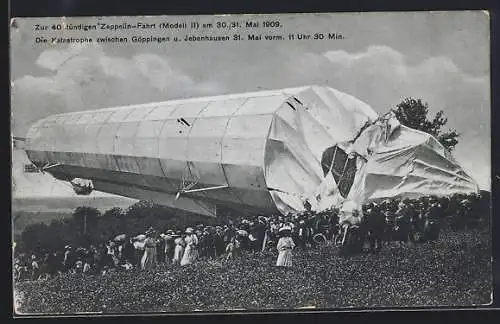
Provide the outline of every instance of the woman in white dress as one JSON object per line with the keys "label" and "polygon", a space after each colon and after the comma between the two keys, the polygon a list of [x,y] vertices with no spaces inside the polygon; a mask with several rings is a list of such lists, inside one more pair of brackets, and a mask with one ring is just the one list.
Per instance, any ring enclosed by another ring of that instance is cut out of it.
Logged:
{"label": "woman in white dress", "polygon": [[292,267],[292,251],[296,245],[291,237],[291,228],[287,226],[283,226],[285,227],[280,228],[279,232],[280,238],[277,244],[277,249],[279,253],[277,259],[276,266],[281,267]]}
{"label": "woman in white dress", "polygon": [[153,232],[149,232],[145,234],[147,237],[144,243],[145,247],[144,254],[141,260],[141,269],[144,270],[150,270],[154,268],[156,266],[157,262],[157,254],[156,247],[157,241],[153,236]]}
{"label": "woman in white dress", "polygon": [[175,246],[174,251],[174,255],[172,261],[173,264],[175,265],[180,264],[182,258],[184,253],[184,247],[185,243],[184,238],[180,237],[178,237],[174,240]]}
{"label": "woman in white dress", "polygon": [[183,257],[181,261],[181,266],[182,266],[193,263],[196,260],[197,256],[197,251],[198,239],[192,228],[187,228],[186,231],[186,235],[185,239],[186,245]]}

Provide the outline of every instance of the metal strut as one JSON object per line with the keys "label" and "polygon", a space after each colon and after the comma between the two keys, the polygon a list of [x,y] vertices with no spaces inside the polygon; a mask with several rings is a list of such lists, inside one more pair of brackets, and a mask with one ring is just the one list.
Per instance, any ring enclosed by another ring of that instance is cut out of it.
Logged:
{"label": "metal strut", "polygon": [[220,185],[222,186],[217,186],[202,188],[187,190],[181,190],[177,193],[176,197],[176,201],[177,200],[182,192],[182,194],[187,193],[191,193],[205,191],[221,189],[230,187],[227,185]]}
{"label": "metal strut", "polygon": [[62,165],[60,164],[62,163],[55,163],[51,165],[47,165],[42,168],[42,170],[44,170],[58,166]]}

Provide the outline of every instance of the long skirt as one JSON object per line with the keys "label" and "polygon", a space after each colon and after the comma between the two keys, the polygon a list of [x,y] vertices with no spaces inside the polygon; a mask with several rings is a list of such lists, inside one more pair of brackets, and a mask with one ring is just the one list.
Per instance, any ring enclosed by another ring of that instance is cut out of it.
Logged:
{"label": "long skirt", "polygon": [[185,249],[183,257],[180,264],[181,264],[181,266],[193,263],[196,260],[197,256],[197,252],[196,248],[190,245],[188,245]]}
{"label": "long skirt", "polygon": [[134,248],[135,262],[136,262],[135,266],[138,268],[140,268],[141,267],[142,259],[144,255],[144,249],[142,249]]}
{"label": "long skirt", "polygon": [[184,251],[184,247],[177,244],[174,250],[174,255],[172,261],[173,264],[180,264],[181,260],[183,256]]}
{"label": "long skirt", "polygon": [[172,262],[173,257],[173,253],[174,248],[170,247],[167,246],[164,250],[164,262],[168,264]]}
{"label": "long skirt", "polygon": [[141,262],[141,268],[144,270],[150,270],[154,268],[156,266],[157,262],[157,258],[156,249],[154,248],[146,248],[143,256]]}
{"label": "long skirt", "polygon": [[278,257],[277,259],[276,266],[292,267],[292,250],[282,250],[284,251],[279,251]]}

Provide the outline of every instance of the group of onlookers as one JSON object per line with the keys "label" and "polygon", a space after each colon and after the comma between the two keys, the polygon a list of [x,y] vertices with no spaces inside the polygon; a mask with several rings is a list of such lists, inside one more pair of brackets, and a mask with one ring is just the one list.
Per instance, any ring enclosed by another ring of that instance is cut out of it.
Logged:
{"label": "group of onlookers", "polygon": [[183,266],[194,263],[199,259],[215,258],[227,261],[237,258],[244,251],[264,252],[278,251],[276,266],[292,266],[292,252],[294,248],[306,249],[313,248],[324,242],[339,241],[344,225],[355,225],[361,229],[357,233],[368,243],[372,251],[380,251],[383,242],[393,240],[413,243],[422,239],[436,239],[440,229],[444,210],[452,208],[457,217],[467,217],[471,212],[476,195],[454,197],[455,199],[431,197],[423,197],[418,199],[390,200],[368,203],[352,213],[346,213],[337,208],[318,213],[307,211],[293,215],[258,216],[249,218],[241,218],[216,226],[199,224],[185,229],[168,229],[161,234],[152,227],[143,234],[132,236],[121,234],[98,246],[79,247],[75,249],[69,245],[65,246],[63,251],[47,252],[43,254],[21,254],[16,256],[14,264],[14,275],[16,280],[48,278],[63,273],[104,274],[110,270],[130,270],[135,269],[150,270],[160,263],[168,264],[172,266]]}

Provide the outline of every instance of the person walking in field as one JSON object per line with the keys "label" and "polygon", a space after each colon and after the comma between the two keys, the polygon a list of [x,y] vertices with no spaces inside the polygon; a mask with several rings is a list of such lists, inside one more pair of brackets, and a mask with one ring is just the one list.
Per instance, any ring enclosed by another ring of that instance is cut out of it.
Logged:
{"label": "person walking in field", "polygon": [[291,228],[287,226],[283,226],[285,227],[280,228],[279,233],[280,238],[278,239],[277,249],[279,253],[277,259],[276,266],[281,267],[292,267],[292,252],[295,247],[295,243],[291,237]]}

